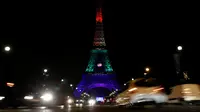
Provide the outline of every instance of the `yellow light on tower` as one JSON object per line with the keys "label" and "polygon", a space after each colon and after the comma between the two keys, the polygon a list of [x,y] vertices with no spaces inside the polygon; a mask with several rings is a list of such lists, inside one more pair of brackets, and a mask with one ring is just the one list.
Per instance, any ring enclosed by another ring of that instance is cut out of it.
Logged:
{"label": "yellow light on tower", "polygon": [[5,84],[9,87],[12,87],[16,84],[8,82]]}

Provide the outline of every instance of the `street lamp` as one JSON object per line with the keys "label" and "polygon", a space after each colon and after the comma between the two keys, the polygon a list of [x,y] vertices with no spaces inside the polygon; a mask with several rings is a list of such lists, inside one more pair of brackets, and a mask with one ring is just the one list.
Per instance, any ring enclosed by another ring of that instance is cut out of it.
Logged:
{"label": "street lamp", "polygon": [[177,48],[177,51],[174,55],[175,64],[176,70],[176,74],[177,72],[178,77],[182,78],[183,73],[182,75],[181,65],[181,58],[183,47],[184,46],[179,46],[181,45],[177,46],[176,50]]}
{"label": "street lamp", "polygon": [[148,68],[147,66],[145,69],[146,72],[149,72],[150,70],[149,66]]}
{"label": "street lamp", "polygon": [[131,79],[134,80],[134,78]]}
{"label": "street lamp", "polygon": [[48,71],[48,69],[44,69],[44,72],[47,73]]}
{"label": "street lamp", "polygon": [[178,51],[182,51],[183,47],[182,49],[182,46],[178,46],[177,49]]}
{"label": "street lamp", "polygon": [[146,67],[145,70],[144,74],[145,76],[150,72],[150,68],[148,67]]}
{"label": "street lamp", "polygon": [[71,85],[70,83],[70,87],[73,87],[72,83]]}
{"label": "street lamp", "polygon": [[11,47],[9,46],[5,46],[4,49],[4,51],[9,52],[11,49]]}

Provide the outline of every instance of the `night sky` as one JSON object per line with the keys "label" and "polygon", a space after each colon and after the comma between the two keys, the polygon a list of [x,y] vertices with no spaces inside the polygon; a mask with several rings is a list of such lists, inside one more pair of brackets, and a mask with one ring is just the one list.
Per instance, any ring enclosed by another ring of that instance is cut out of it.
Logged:
{"label": "night sky", "polygon": [[[0,78],[1,82],[8,81],[14,82],[19,86],[26,88],[27,83],[32,83],[38,76],[42,75],[42,68],[48,68],[51,75],[55,77],[55,81],[65,77],[70,83],[77,84],[81,79],[81,75],[85,70],[90,56],[90,52],[94,35],[95,25],[95,1],[90,1],[86,1],[63,2],[26,2],[11,2],[3,3],[1,9],[1,24],[0,43],[2,50],[0,54]],[[173,58],[173,53],[175,53],[177,45],[183,45],[184,52],[183,50],[184,62],[183,60],[184,69],[189,71],[190,75],[195,78],[199,76],[195,75],[198,73],[198,58],[198,41],[196,41],[197,44],[193,43],[195,39],[199,38],[199,31],[197,28],[199,19],[197,9],[198,8],[191,3],[175,2],[151,2],[113,1],[106,1],[103,5],[105,37],[110,57],[111,63],[116,73],[120,83],[124,83],[133,77],[134,78],[143,76],[144,67],[150,66],[152,75],[161,79],[168,83],[176,77]],[[9,45],[12,47],[12,51],[8,53],[3,52],[3,45]]]}

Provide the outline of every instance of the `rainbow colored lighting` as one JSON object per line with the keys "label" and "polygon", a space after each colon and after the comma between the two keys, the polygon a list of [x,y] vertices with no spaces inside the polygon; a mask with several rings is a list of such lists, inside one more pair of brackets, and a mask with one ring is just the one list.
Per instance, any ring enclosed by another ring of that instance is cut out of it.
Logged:
{"label": "rainbow colored lighting", "polygon": [[74,90],[74,94],[76,97],[80,97],[83,92],[87,92],[94,88],[96,88],[101,87],[106,88],[111,91],[118,89],[119,91],[119,87],[116,81],[116,76],[117,75],[113,74],[113,69],[111,65],[110,61],[108,57],[108,51],[105,49],[106,45],[104,37],[103,24],[103,19],[102,12],[101,8],[98,8],[96,14],[96,29],[94,37],[94,41],[93,43],[94,49],[91,50],[91,56],[89,60],[88,65],[85,71],[85,74],[82,75],[82,79],[80,83],[77,86],[75,92]]}

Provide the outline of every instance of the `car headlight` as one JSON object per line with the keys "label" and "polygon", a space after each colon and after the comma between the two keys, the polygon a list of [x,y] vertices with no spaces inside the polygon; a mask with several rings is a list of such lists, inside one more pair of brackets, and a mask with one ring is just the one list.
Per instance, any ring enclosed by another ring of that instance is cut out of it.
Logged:
{"label": "car headlight", "polygon": [[24,99],[28,100],[32,100],[33,98],[33,96],[25,96]]}
{"label": "car headlight", "polygon": [[45,101],[49,101],[53,100],[53,95],[50,93],[46,93],[39,98],[43,99]]}
{"label": "car headlight", "polygon": [[5,97],[4,96],[0,96],[0,100],[3,100]]}
{"label": "car headlight", "polygon": [[82,108],[83,104],[82,103],[78,105],[80,105]]}
{"label": "car headlight", "polygon": [[91,99],[88,101],[89,105],[93,105],[97,102],[93,99]]}
{"label": "car headlight", "polygon": [[73,103],[73,100],[72,99],[68,99],[67,103],[68,101],[68,105],[69,104]]}

